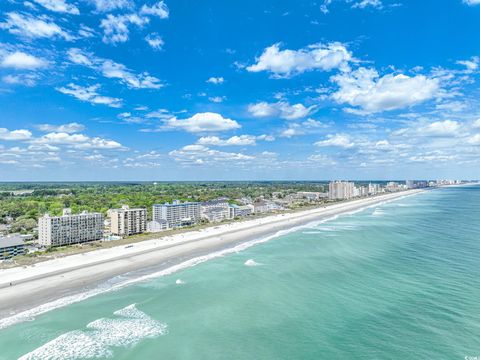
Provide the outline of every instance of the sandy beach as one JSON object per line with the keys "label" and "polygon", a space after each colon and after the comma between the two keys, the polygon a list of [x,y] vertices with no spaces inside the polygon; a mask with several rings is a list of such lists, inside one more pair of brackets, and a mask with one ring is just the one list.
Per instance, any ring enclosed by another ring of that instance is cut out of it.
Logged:
{"label": "sandy beach", "polygon": [[165,237],[160,234],[158,239],[146,241],[127,246],[124,245],[60,258],[39,263],[33,266],[0,270],[0,320],[0,328],[10,324],[9,319],[17,317],[13,322],[21,321],[22,316],[27,317],[42,313],[50,309],[83,299],[78,294],[93,295],[92,289],[99,284],[118,275],[155,266],[156,272],[160,269],[169,269],[173,271],[181,265],[219,251],[233,248],[241,244],[273,236],[279,232],[348,212],[417,193],[422,190],[411,190],[399,193],[387,194],[370,198],[360,199],[293,213],[279,214],[257,219],[236,222]]}

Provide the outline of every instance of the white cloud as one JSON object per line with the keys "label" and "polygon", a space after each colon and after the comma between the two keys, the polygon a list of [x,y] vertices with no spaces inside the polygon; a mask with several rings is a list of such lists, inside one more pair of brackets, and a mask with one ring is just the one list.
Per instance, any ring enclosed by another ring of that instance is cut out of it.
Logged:
{"label": "white cloud", "polygon": [[19,140],[19,141],[23,140],[27,140],[31,138],[32,137],[32,133],[28,130],[22,129],[9,131],[8,129],[4,128],[0,128],[0,140],[8,140],[12,141]]}
{"label": "white cloud", "polygon": [[81,124],[75,122],[71,123],[58,125],[50,124],[40,124],[36,126],[40,131],[47,132],[54,132],[67,133],[67,134],[80,132],[84,130],[85,126]]}
{"label": "white cloud", "polygon": [[83,24],[81,24],[79,29],[78,32],[79,35],[84,38],[90,38],[95,36],[95,30]]}
{"label": "white cloud", "polygon": [[81,134],[71,134],[64,132],[52,132],[45,135],[32,141],[32,144],[41,145],[66,145],[76,149],[80,149],[84,150],[89,149],[119,149],[124,147],[121,144],[115,141],[101,138],[99,137],[91,138],[85,135]]}
{"label": "white cloud", "polygon": [[[478,69],[480,60],[480,58],[476,56],[475,56],[468,60],[462,60],[455,62],[458,64],[465,66],[468,72],[472,72]],[[480,2],[480,0],[479,0],[479,4]]]}
{"label": "white cloud", "polygon": [[122,100],[118,98],[109,97],[100,95],[97,91],[100,87],[98,84],[87,87],[84,87],[71,83],[65,87],[55,88],[60,92],[69,95],[73,96],[79,100],[89,102],[93,104],[103,104],[112,107],[117,108],[122,106]]}
{"label": "white cloud", "polygon": [[381,1],[379,0],[362,0],[358,2],[357,2],[352,5],[352,8],[358,8],[363,9],[367,7],[371,7],[379,9],[383,7],[383,5]]}
{"label": "white cloud", "polygon": [[25,53],[23,52],[17,51],[12,53],[8,54],[1,60],[0,65],[2,67],[18,69],[25,70],[32,70],[49,66],[47,61]]}
{"label": "white cloud", "polygon": [[478,119],[473,122],[473,127],[476,128],[480,128],[480,119]]}
{"label": "white cloud", "polygon": [[299,50],[280,50],[280,45],[277,43],[265,49],[261,56],[256,59],[257,63],[246,68],[250,72],[270,71],[276,77],[287,77],[307,71],[314,70],[330,71],[335,69],[339,69],[343,71],[349,70],[349,62],[354,60],[352,55],[342,43],[336,42],[325,44],[314,44]]}
{"label": "white cloud", "polygon": [[467,139],[468,144],[475,145],[480,145],[480,134],[475,134]]}
{"label": "white cloud", "polygon": [[122,64],[116,63],[110,60],[105,60],[101,66],[101,70],[103,75],[108,78],[115,78],[119,79],[128,86],[132,88],[143,89],[141,88],[157,89],[163,86],[160,82],[160,80],[150,75],[146,72],[142,73],[138,75],[133,74],[127,67]]}
{"label": "white cloud", "polygon": [[256,145],[256,140],[258,139],[260,140],[265,139],[266,136],[259,136],[259,137],[251,135],[241,135],[239,136],[234,136],[227,139],[222,139],[216,136],[210,136],[202,137],[197,140],[197,143],[202,145],[223,146],[245,146]]}
{"label": "white cloud", "polygon": [[315,106],[307,107],[300,103],[292,105],[284,101],[274,103],[261,102],[254,104],[250,104],[248,107],[248,111],[255,117],[279,117],[283,119],[289,120],[293,120],[303,118],[311,114],[315,108]]}
{"label": "white cloud", "polygon": [[478,5],[480,4],[480,0],[463,0],[463,4],[464,3],[470,6]]}
{"label": "white cloud", "polygon": [[150,75],[147,71],[139,74],[135,74],[129,69],[125,65],[117,63],[111,60],[97,57],[90,53],[85,53],[81,50],[77,48],[68,49],[68,56],[71,61],[76,64],[86,66],[94,70],[101,72],[104,77],[119,79],[124,84],[131,88],[140,89],[157,89],[162,87],[163,85],[159,79]]}
{"label": "white cloud", "polygon": [[456,135],[460,127],[458,121],[447,120],[443,120],[445,121],[440,121],[434,122],[419,130],[420,134],[432,136],[452,136]]}
{"label": "white cloud", "polygon": [[161,37],[156,33],[151,33],[145,37],[145,39],[150,46],[155,50],[161,50],[164,44],[162,37]]}
{"label": "white cloud", "polygon": [[104,30],[103,42],[108,43],[116,44],[117,43],[126,42],[129,38],[129,25],[135,25],[141,27],[149,22],[149,17],[142,17],[136,14],[116,15],[108,14],[106,18],[101,20],[100,27]]}
{"label": "white cloud", "polygon": [[315,146],[324,147],[333,147],[350,148],[354,146],[355,145],[351,140],[349,136],[344,134],[336,134],[334,135],[327,135],[326,139],[321,141],[319,141],[314,144]]}
{"label": "white cloud", "polygon": [[93,54],[89,54],[83,53],[81,49],[76,48],[72,48],[67,51],[68,58],[74,63],[79,65],[92,66],[93,64],[92,59],[91,61],[92,55]]}
{"label": "white cloud", "polygon": [[221,115],[217,113],[206,112],[204,113],[198,113],[189,118],[180,120],[174,117],[166,120],[165,125],[169,128],[175,128],[182,129],[188,132],[212,132],[225,131],[237,129],[241,127],[237,121],[227,118],[225,118]]}
{"label": "white cloud", "polygon": [[215,84],[222,84],[224,82],[224,78],[222,77],[211,77],[205,82]]}
{"label": "white cloud", "polygon": [[224,96],[217,96],[213,97],[209,97],[209,101],[216,103],[220,103],[224,101],[227,98]]}
{"label": "white cloud", "polygon": [[7,18],[6,22],[0,24],[0,28],[6,29],[12,34],[23,36],[29,38],[50,38],[59,37],[69,41],[74,39],[73,37],[60,28],[57,24],[49,20],[49,18],[44,16],[40,18],[25,14],[14,12],[10,12],[6,14]]}
{"label": "white cloud", "polygon": [[175,159],[174,160],[185,164],[196,165],[202,165],[212,163],[228,164],[224,161],[241,162],[250,161],[255,159],[255,156],[246,155],[241,153],[225,152],[210,149],[206,146],[195,144],[197,145],[188,145],[179,150],[173,150],[168,154]]}
{"label": "white cloud", "polygon": [[332,166],[337,164],[337,162],[330,157],[326,155],[322,154],[315,154],[308,157],[308,160],[313,162],[317,164],[315,165],[326,166]]}
{"label": "white cloud", "polygon": [[38,78],[38,76],[34,74],[28,74],[10,75],[10,74],[2,77],[2,81],[8,84],[13,85],[34,86],[36,85],[36,81]]}
{"label": "white cloud", "polygon": [[51,11],[70,14],[77,15],[80,13],[77,7],[74,5],[66,3],[65,0],[33,0],[33,1]]}
{"label": "white cloud", "polygon": [[403,108],[421,103],[440,95],[440,81],[435,78],[429,78],[423,75],[417,75],[412,77],[401,74],[396,75],[390,74],[380,77],[376,70],[372,69],[367,69],[362,67],[350,73],[345,73],[334,76],[331,78],[339,87],[338,91],[332,95],[333,99],[341,104],[346,103],[355,107],[360,107],[362,112],[368,113],[372,113]]}
{"label": "white cloud", "polygon": [[165,19],[169,17],[169,10],[167,6],[164,2],[165,1],[160,1],[155,4],[151,6],[143,5],[140,12],[142,14],[148,15],[157,16],[162,19]]}
{"label": "white cloud", "polygon": [[90,0],[90,2],[94,4],[96,8],[97,11],[102,12],[106,12],[119,9],[125,9],[132,8],[133,4],[131,0]]}

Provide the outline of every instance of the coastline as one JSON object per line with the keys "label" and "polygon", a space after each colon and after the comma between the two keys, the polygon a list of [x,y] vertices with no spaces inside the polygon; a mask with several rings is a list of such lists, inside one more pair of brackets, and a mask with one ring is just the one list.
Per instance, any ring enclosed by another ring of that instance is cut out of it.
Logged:
{"label": "coastline", "polygon": [[0,329],[58,307],[79,301],[102,292],[128,285],[130,281],[115,285],[109,289],[94,289],[101,283],[120,275],[154,267],[158,270],[154,274],[146,275],[139,280],[164,275],[227,253],[241,250],[254,244],[266,241],[285,232],[293,231],[312,222],[323,221],[341,214],[347,213],[421,192],[426,190],[410,190],[401,192],[354,200],[318,208],[286,214],[277,214],[257,219],[231,223],[194,231],[159,238],[136,243],[132,246],[118,246],[60,258],[39,263],[34,266],[11,268],[0,271],[0,325]]}

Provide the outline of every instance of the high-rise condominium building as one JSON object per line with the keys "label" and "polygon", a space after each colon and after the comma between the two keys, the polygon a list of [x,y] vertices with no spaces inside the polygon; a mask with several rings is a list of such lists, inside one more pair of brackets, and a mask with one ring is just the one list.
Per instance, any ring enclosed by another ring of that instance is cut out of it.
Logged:
{"label": "high-rise condominium building", "polygon": [[63,209],[63,216],[51,216],[47,214],[39,218],[38,225],[39,229],[38,231],[39,243],[44,246],[56,246],[67,245],[92,241],[101,240],[103,236],[104,216],[99,213],[88,213],[85,211],[79,214],[72,215],[70,209]]}
{"label": "high-rise condominium building", "polygon": [[147,212],[145,208],[139,208],[131,209],[126,204],[119,209],[110,209],[109,212],[111,231],[111,235],[128,236],[142,233],[146,231],[147,216]]}
{"label": "high-rise condominium building", "polygon": [[200,220],[201,214],[201,207],[200,203],[196,202],[188,202],[182,203],[177,200],[171,204],[167,203],[163,204],[157,204],[153,205],[153,221],[166,220],[169,228],[179,227],[194,224]]}
{"label": "high-rise condominium building", "polygon": [[334,200],[349,199],[354,197],[355,195],[355,186],[353,182],[343,181],[333,181],[329,183],[329,198],[330,200]]}

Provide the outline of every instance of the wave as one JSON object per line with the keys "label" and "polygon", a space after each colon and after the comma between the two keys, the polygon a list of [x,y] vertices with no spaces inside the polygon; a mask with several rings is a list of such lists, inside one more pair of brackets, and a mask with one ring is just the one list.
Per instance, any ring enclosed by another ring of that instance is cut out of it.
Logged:
{"label": "wave", "polygon": [[185,284],[185,281],[181,280],[182,279],[177,279],[175,283],[178,285],[182,285]]}
{"label": "wave", "polygon": [[146,338],[152,338],[167,334],[167,325],[153,319],[143,312],[136,308],[134,303],[113,313],[114,318],[100,318],[88,324],[85,330],[76,330],[65,333],[39,347],[31,352],[20,357],[19,360],[47,359],[52,360],[67,360],[101,358],[108,358],[113,356],[113,348],[118,347],[133,347],[140,341]]}
{"label": "wave", "polygon": [[[207,255],[200,256],[159,271],[116,283],[107,282],[99,287],[78,294],[67,296],[39,306],[33,309],[28,310],[0,320],[0,330],[18,323],[26,321],[33,321],[35,317],[56,309],[80,302],[97,295],[108,292],[118,290],[130,285],[169,275],[181,270],[192,267],[210,260],[227,255],[240,252],[256,245],[264,243],[276,238],[307,228],[315,228],[322,224],[336,219],[340,216],[347,216],[362,212],[370,208],[380,206],[376,203],[329,217],[318,220],[314,220],[308,223],[290,228],[291,229],[281,230],[269,236],[249,241],[230,248],[228,248],[213,252]],[[380,204],[385,204],[419,194],[420,193],[411,194],[388,200],[382,201]],[[123,276],[118,277],[124,279]]]}

